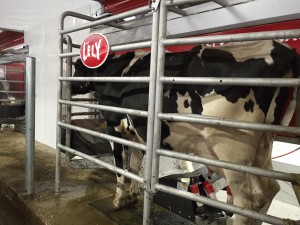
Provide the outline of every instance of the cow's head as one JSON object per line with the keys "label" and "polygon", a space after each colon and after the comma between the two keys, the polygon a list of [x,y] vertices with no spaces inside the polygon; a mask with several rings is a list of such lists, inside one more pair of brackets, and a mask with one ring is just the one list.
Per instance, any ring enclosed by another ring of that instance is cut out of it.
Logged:
{"label": "cow's head", "polygon": [[[116,56],[114,54],[110,54],[105,61],[100,67],[93,69],[88,68],[82,63],[81,59],[78,59],[75,64],[75,71],[73,77],[119,77],[124,75],[122,74],[130,68],[130,63],[135,56],[135,52],[129,52],[124,54]],[[77,82],[72,82],[72,94],[84,94],[88,93],[97,89],[97,95],[101,94],[102,90],[100,89],[108,83],[104,82],[83,82],[79,81]]]}
{"label": "cow's head", "polygon": [[[72,91],[72,95],[80,94],[84,94],[88,93],[93,90],[93,85],[91,82],[77,81],[76,82],[72,82],[71,91]],[[75,73],[74,71],[73,77],[90,77],[94,76],[94,74],[95,70],[93,69],[88,68],[82,63],[81,59],[78,59],[75,64]]]}

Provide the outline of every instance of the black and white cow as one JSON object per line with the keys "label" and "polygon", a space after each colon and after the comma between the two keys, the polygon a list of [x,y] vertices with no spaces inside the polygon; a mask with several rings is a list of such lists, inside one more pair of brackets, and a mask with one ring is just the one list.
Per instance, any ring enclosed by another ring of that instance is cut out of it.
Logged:
{"label": "black and white cow", "polygon": [[[299,59],[293,50],[275,41],[257,41],[228,44],[217,48],[209,48],[198,46],[187,52],[166,53],[165,76],[210,77],[278,78],[299,77]],[[292,118],[283,118],[284,110],[289,90],[288,88],[196,85],[165,84],[164,88],[163,113],[183,113],[210,116],[227,119],[273,124],[281,124],[282,120],[288,121]],[[162,147],[181,152],[189,153],[215,159],[268,169],[272,170],[271,157],[272,142],[275,135],[271,133],[222,127],[210,127],[198,124],[191,124],[183,122],[170,122],[164,121],[162,127]],[[244,173],[227,170],[219,168],[209,167],[210,171],[217,172],[226,178],[234,197],[234,205],[266,213],[274,196],[279,190],[279,186],[275,180]],[[72,94],[86,93],[93,90],[95,97],[100,99],[99,104],[143,110],[147,110],[148,100],[148,84],[140,83],[96,83],[72,82]],[[115,57],[110,55],[106,62],[95,71],[84,67],[79,59],[76,63],[74,76],[97,76],[108,77],[131,76],[149,76],[150,66],[150,54],[140,54],[140,52],[131,52]],[[142,143],[146,143],[146,119],[112,112],[103,112],[103,116],[107,122],[109,134]],[[124,178],[119,175],[116,196],[114,202],[116,208],[121,207],[124,196]],[[113,147],[117,167],[123,167],[122,159],[123,147],[115,143]],[[234,224],[239,225],[259,224],[258,221],[237,215]],[[138,172],[142,155],[139,151],[134,151],[133,172]],[[133,184],[130,191],[133,196],[137,194],[137,185]],[[288,107],[291,111],[295,107]]]}

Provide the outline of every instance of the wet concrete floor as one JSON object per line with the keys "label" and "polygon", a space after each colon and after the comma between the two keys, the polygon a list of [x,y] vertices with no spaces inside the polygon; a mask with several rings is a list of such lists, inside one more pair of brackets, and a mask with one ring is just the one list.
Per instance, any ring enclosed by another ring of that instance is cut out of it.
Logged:
{"label": "wet concrete floor", "polygon": [[17,209],[11,202],[4,197],[2,196],[0,196],[0,225],[32,225],[32,223],[20,212]]}
{"label": "wet concrete floor", "polygon": [[[35,193],[32,197],[25,194],[24,176],[25,160],[25,137],[22,133],[16,132],[5,127],[0,133],[0,168],[1,172],[0,179],[0,188],[2,195],[8,197],[10,203],[15,206],[19,212],[16,217],[22,214],[34,225],[41,224],[83,225],[86,224],[94,225],[101,224],[107,224],[114,225],[116,223],[89,204],[97,200],[115,195],[114,194],[115,182],[115,175],[105,170],[88,169],[84,170],[77,170],[67,167],[63,156],[61,175],[62,173],[61,194],[54,194],[54,187],[55,165],[55,153],[54,149],[40,143],[36,143],[35,148],[35,159],[34,182]],[[10,212],[13,212],[13,208],[4,215],[0,214],[1,218],[8,217]],[[5,207],[7,202],[2,201]],[[25,222],[21,225],[26,225]],[[1,211],[5,214],[4,210]]]}
{"label": "wet concrete floor", "polygon": [[[45,145],[36,142],[35,147],[34,184],[35,194],[31,196],[26,195],[25,190],[24,178],[25,160],[25,135],[8,128],[4,128],[0,132],[0,196],[3,196],[0,200],[0,225],[60,225],[137,225],[142,224],[142,202],[119,211],[114,211],[112,207],[112,201],[115,189],[115,175],[107,170],[101,169],[74,169],[67,166],[62,155],[61,186],[61,190],[60,194],[54,194],[55,164],[55,150]],[[155,206],[153,217],[155,225],[175,224],[193,224],[189,221],[184,221],[184,219],[173,214],[167,213],[159,207]]]}

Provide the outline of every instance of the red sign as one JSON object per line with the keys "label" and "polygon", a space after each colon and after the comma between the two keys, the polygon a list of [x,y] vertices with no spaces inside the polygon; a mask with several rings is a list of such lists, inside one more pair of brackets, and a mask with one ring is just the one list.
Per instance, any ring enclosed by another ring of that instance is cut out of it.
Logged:
{"label": "red sign", "polygon": [[109,44],[105,36],[101,34],[97,33],[95,33],[86,37],[86,38],[81,45],[80,50],[80,57],[84,65],[90,68],[96,68],[102,65],[105,61],[108,55],[109,51]]}

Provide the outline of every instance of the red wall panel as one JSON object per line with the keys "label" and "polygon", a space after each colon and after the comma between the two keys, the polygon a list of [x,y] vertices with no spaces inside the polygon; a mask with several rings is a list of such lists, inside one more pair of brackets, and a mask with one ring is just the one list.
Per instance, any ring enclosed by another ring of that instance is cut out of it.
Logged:
{"label": "red wall panel", "polygon": [[24,42],[24,34],[21,32],[7,31],[4,31],[0,32],[0,50],[6,49],[17,45],[25,43]]}
{"label": "red wall panel", "polygon": [[104,0],[103,3],[105,8],[105,12],[116,14],[131,10],[136,8],[144,6],[148,4],[148,0]]}

